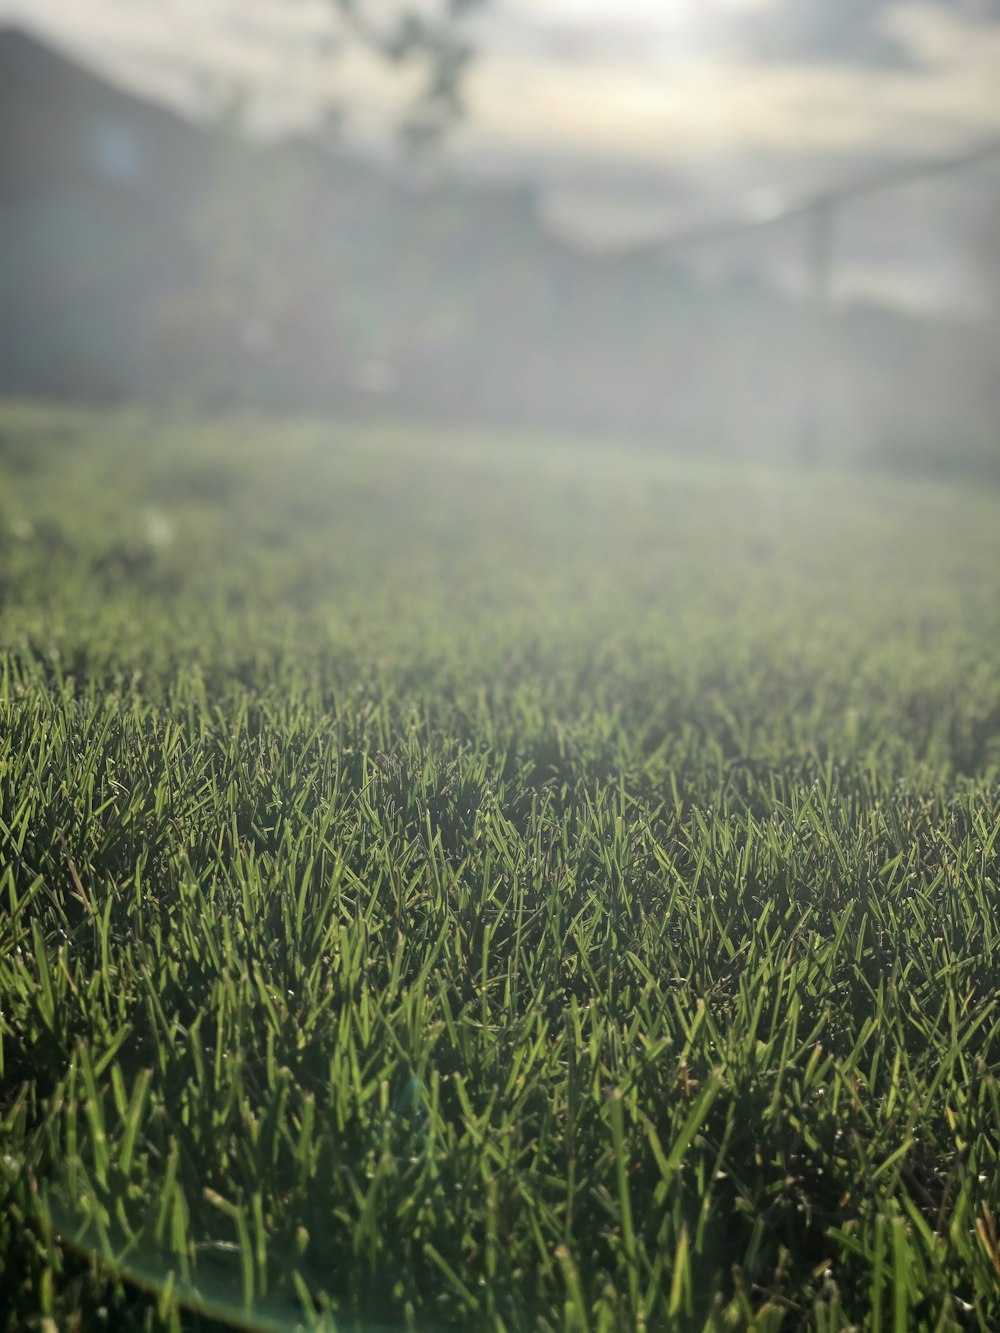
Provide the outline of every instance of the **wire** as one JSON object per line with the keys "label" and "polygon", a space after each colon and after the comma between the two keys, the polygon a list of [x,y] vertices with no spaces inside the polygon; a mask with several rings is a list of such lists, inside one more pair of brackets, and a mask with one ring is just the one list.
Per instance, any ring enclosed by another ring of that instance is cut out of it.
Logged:
{"label": "wire", "polygon": [[748,210],[749,216],[720,218],[678,231],[656,242],[655,249],[672,250],[707,241],[721,240],[769,228],[789,220],[826,214],[851,202],[931,177],[959,172],[1000,159],[1000,139],[992,139],[958,154],[902,163],[805,196],[772,208]]}

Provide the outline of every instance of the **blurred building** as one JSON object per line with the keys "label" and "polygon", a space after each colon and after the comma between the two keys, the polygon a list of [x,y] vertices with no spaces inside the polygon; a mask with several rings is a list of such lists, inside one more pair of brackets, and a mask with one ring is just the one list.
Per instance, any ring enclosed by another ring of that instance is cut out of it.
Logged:
{"label": "blurred building", "polygon": [[827,314],[819,351],[812,308],[753,270],[699,275],[656,245],[598,254],[575,248],[546,228],[530,188],[414,185],[313,141],[253,144],[228,128],[209,129],[125,94],[17,31],[0,32],[0,392],[94,399],[174,397],[205,406],[368,412],[644,436],[682,448],[770,455],[801,450],[804,426],[821,410],[826,451],[945,466],[958,455],[977,466],[1000,455],[995,422],[1000,406],[999,337],[988,320],[917,317],[888,306],[841,305]]}

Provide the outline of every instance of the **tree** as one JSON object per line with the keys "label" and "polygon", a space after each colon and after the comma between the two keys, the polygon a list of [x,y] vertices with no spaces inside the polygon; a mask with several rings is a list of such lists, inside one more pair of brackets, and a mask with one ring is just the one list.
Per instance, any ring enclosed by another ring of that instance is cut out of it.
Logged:
{"label": "tree", "polygon": [[[221,84],[207,89],[207,100],[214,105],[210,139],[214,157],[206,188],[187,219],[188,242],[195,251],[197,279],[187,283],[161,313],[160,336],[169,378],[184,383],[195,397],[222,403],[267,394],[271,378],[288,386],[295,381],[287,361],[303,366],[302,345],[309,322],[302,313],[319,271],[329,280],[337,260],[308,234],[309,221],[319,209],[327,216],[338,204],[323,188],[316,153],[258,145],[246,131],[250,90]],[[466,22],[487,0],[328,0],[340,20],[339,45],[358,42],[389,66],[419,70],[419,88],[399,127],[403,150],[410,156],[427,156],[462,116],[462,80],[473,54]],[[313,354],[327,358],[333,376],[347,381],[355,374],[359,353],[344,336],[344,321],[327,311],[323,327],[311,341]],[[312,148],[336,145],[337,121],[316,124]]]}
{"label": "tree", "polygon": [[462,81],[474,51],[468,39],[467,21],[486,0],[439,0],[434,4],[386,4],[386,0],[331,0],[353,37],[363,42],[389,63],[418,65],[424,74],[419,96],[400,128],[404,144],[411,152],[421,152],[436,145],[462,112]]}

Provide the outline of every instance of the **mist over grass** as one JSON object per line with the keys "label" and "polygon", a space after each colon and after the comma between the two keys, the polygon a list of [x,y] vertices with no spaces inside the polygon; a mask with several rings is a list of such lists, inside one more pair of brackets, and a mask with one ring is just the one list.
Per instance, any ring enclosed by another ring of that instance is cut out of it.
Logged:
{"label": "mist over grass", "polygon": [[1000,492],[840,471],[701,466],[640,450],[513,436],[243,418],[171,428],[140,412],[59,412],[21,404],[0,415],[0,1284],[8,1327],[199,1327],[192,1307],[254,1326],[558,1329],[987,1329],[1000,1322],[1000,1007]]}

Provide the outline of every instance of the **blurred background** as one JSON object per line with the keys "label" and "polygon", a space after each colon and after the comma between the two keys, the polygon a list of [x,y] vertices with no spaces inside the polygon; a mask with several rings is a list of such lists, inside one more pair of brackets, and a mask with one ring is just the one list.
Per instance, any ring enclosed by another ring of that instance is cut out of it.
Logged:
{"label": "blurred background", "polygon": [[690,452],[1000,474],[1000,2],[992,0],[431,0],[0,0],[0,394],[86,401],[153,400],[172,410],[298,413],[540,428],[643,440]]}

